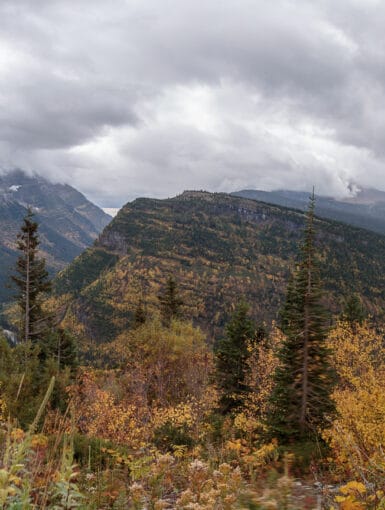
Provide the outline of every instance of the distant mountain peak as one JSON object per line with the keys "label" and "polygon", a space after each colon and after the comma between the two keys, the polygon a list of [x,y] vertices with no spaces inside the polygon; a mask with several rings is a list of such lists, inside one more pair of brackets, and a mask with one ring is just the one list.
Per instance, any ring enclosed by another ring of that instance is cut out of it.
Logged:
{"label": "distant mountain peak", "polygon": [[371,205],[372,204],[376,204],[385,203],[385,192],[374,188],[356,187],[351,197],[344,198],[340,200],[341,202],[350,203]]}
{"label": "distant mountain peak", "polygon": [[203,190],[185,190],[182,194],[176,197],[177,198],[188,199],[193,198],[191,199],[200,198],[209,198],[216,194],[214,193]]}
{"label": "distant mountain peak", "polygon": [[14,265],[16,257],[16,236],[29,206],[35,214],[39,227],[41,246],[41,251],[51,272],[55,272],[61,269],[87,247],[91,245],[103,229],[110,222],[111,217],[90,201],[78,191],[69,185],[55,184],[41,176],[28,174],[19,169],[0,174],[0,228],[2,234],[0,238],[0,259],[2,263],[0,267],[0,303],[6,299],[9,294],[5,289],[5,284],[9,282],[9,275]]}
{"label": "distant mountain peak", "polygon": [[[343,198],[334,198],[330,196],[317,195],[316,200],[316,213],[318,216],[339,221],[373,231],[378,233],[385,234],[385,192],[372,188],[366,188],[354,183],[349,183],[351,195]],[[235,196],[261,201],[268,203],[301,210],[306,210],[310,193],[301,191],[285,190],[266,191],[256,190],[244,190],[232,193]]]}

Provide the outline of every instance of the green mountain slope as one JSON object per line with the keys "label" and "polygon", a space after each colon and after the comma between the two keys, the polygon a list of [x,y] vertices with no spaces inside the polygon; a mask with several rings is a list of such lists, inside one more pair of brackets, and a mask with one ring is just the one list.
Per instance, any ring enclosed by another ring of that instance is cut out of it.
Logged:
{"label": "green mountain slope", "polygon": [[[276,318],[302,234],[304,215],[298,211],[223,194],[215,194],[200,192],[186,192],[180,196],[168,200],[139,199],[126,205],[103,231],[95,245],[80,256],[60,274],[56,282],[56,291],[72,303],[68,316],[69,323],[77,325],[86,336],[98,342],[109,340],[129,326],[136,306],[141,295],[151,311],[157,307],[157,295],[168,275],[172,274],[178,282],[185,301],[185,313],[212,335],[219,333],[233,305],[243,296],[251,303],[253,315],[258,319],[269,321]],[[327,290],[326,299],[330,308],[337,312],[342,298],[354,290],[361,293],[373,314],[380,315],[385,303],[385,237],[374,233],[328,220],[317,219],[316,223],[322,275]]]}

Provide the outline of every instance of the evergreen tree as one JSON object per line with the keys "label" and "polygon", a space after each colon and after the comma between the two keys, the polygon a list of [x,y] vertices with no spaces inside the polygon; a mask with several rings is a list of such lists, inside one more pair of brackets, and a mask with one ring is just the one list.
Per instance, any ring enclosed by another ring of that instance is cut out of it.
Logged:
{"label": "evergreen tree", "polygon": [[53,360],[59,372],[66,367],[68,367],[72,370],[76,369],[78,365],[78,357],[76,340],[68,331],[62,328],[57,328],[52,330],[46,337],[44,344],[41,347],[42,357],[45,361],[49,359]]}
{"label": "evergreen tree", "polygon": [[160,303],[161,315],[162,321],[164,325],[169,326],[172,320],[181,317],[181,308],[183,304],[183,300],[180,298],[177,286],[175,279],[171,276],[169,276],[163,293],[159,294],[158,297]]}
{"label": "evergreen tree", "polygon": [[146,322],[147,316],[145,307],[142,298],[140,298],[136,307],[134,314],[134,328],[140,327],[142,325]]}
{"label": "evergreen tree", "polygon": [[42,296],[51,289],[51,286],[45,266],[45,260],[38,256],[39,237],[38,236],[38,224],[34,221],[32,212],[29,208],[27,213],[23,220],[20,232],[18,235],[17,248],[21,253],[16,263],[16,274],[11,278],[18,289],[17,300],[20,311],[20,338],[25,342],[29,340],[35,342],[47,331],[47,317],[42,310]]}
{"label": "evergreen tree", "polygon": [[[249,390],[246,380],[248,368],[247,361],[250,355],[248,347],[251,342],[255,341],[256,337],[256,328],[254,323],[248,315],[249,307],[246,302],[241,301],[235,310],[229,322],[226,327],[225,336],[218,343],[215,350],[216,358],[216,374],[217,384],[222,394],[220,401],[220,409],[224,414],[233,412],[243,404],[245,396]],[[263,338],[264,333],[259,329],[259,340]]]}
{"label": "evergreen tree", "polygon": [[366,311],[358,294],[354,293],[355,294],[350,295],[346,301],[344,309],[341,315],[342,320],[348,322],[353,329],[357,324],[362,325],[367,317]]}
{"label": "evergreen tree", "polygon": [[316,434],[319,428],[325,425],[327,417],[335,410],[330,396],[334,382],[333,372],[329,364],[329,351],[326,346],[327,326],[327,315],[322,303],[322,294],[317,262],[315,243],[314,216],[314,192],[310,199],[303,244],[301,248],[299,264],[288,286],[286,300],[281,317],[281,327],[286,336],[278,355],[280,364],[275,373],[275,386],[271,396],[271,410],[269,418],[269,424],[273,435],[286,439],[297,439]]}

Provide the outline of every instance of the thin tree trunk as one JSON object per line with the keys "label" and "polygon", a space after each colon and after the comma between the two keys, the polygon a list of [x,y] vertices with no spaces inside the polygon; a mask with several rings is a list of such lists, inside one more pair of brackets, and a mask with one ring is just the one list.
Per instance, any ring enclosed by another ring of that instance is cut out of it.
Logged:
{"label": "thin tree trunk", "polygon": [[61,341],[60,334],[58,334],[58,352],[57,359],[58,371],[60,372],[61,354]]}
{"label": "thin tree trunk", "polygon": [[30,333],[30,235],[28,232],[27,243],[26,269],[26,281],[25,312],[25,337],[24,339],[26,343],[29,339]]}
{"label": "thin tree trunk", "polygon": [[[302,380],[302,394],[301,401],[300,424],[300,430],[302,434],[305,431],[306,421],[306,413],[308,405],[308,366],[309,344],[309,307],[305,301],[305,315],[304,336],[303,357]],[[307,302],[307,295],[305,299]]]}
{"label": "thin tree trunk", "polygon": [[309,254],[307,265],[307,286],[304,303],[304,334],[303,357],[302,382],[301,413],[300,411],[300,431],[303,435],[306,427],[306,414],[308,406],[308,395],[309,391],[308,376],[308,362],[309,354],[310,326],[309,305],[309,301],[311,293],[311,259]]}

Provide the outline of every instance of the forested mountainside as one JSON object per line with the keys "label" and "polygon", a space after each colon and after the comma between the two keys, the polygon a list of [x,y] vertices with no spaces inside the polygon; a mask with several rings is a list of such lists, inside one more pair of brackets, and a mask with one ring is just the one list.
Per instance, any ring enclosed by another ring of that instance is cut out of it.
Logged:
{"label": "forested mountainside", "polygon": [[[147,309],[153,311],[158,305],[157,296],[170,274],[176,279],[185,303],[185,315],[192,319],[213,337],[219,334],[233,307],[243,296],[251,305],[252,316],[259,321],[270,321],[277,318],[290,273],[294,266],[304,224],[304,215],[299,211],[224,194],[200,192],[186,192],[174,198],[163,200],[142,198],[127,204],[104,230],[94,245],[82,254],[58,276],[55,284],[56,292],[62,302],[71,303],[67,315],[67,325],[80,330],[86,337],[98,342],[108,341],[130,326],[138,301],[142,299]],[[385,236],[332,221],[318,218],[316,222],[317,246],[321,263],[321,275],[326,291],[326,304],[331,311],[338,312],[344,299],[352,292],[358,292],[374,317],[382,316],[385,303]]]}
{"label": "forested mountainside", "polygon": [[[0,332],[0,420],[4,430],[3,490],[0,495],[6,509],[27,501],[28,508],[85,508],[244,509],[335,508],[341,510],[382,508],[385,504],[383,472],[385,355],[383,337],[384,275],[384,236],[314,216],[314,196],[310,201],[307,213],[222,194],[188,192],[168,200],[140,199],[126,205],[93,245],[57,276],[53,297],[45,295],[48,282],[39,260],[30,267],[40,295],[29,290],[23,266],[19,268],[19,304],[6,310],[10,325],[18,326],[19,340],[11,344]],[[38,225],[25,218],[22,238],[24,262],[29,261],[38,241]],[[327,290],[323,301],[316,259],[321,261],[321,280]],[[352,291],[360,293],[377,322],[368,317],[359,296]],[[337,313],[344,304],[343,313],[333,319],[326,309]],[[272,321],[282,309],[279,329]],[[34,315],[25,313],[26,296]]]}
{"label": "forested mountainside", "polygon": [[[317,196],[317,212],[318,216],[342,222],[379,233],[385,234],[385,192],[374,189],[362,189],[353,197],[339,200],[325,196]],[[283,190],[272,191],[270,192],[258,190],[242,190],[237,192],[231,193],[235,196],[252,199],[286,207],[295,208],[305,211],[308,204],[308,193],[295,191]]]}
{"label": "forested mountainside", "polygon": [[39,227],[42,255],[46,258],[48,267],[51,273],[57,272],[71,261],[93,242],[111,218],[98,207],[89,201],[79,192],[69,185],[53,184],[41,177],[37,176],[30,177],[18,170],[0,176],[0,257],[2,262],[0,268],[0,305],[8,299],[11,291],[5,287],[9,280],[9,274],[13,267],[17,256],[16,243],[16,237],[28,207],[32,209]]}

